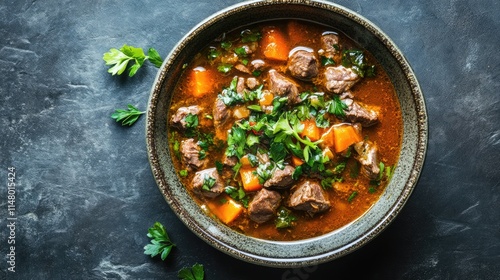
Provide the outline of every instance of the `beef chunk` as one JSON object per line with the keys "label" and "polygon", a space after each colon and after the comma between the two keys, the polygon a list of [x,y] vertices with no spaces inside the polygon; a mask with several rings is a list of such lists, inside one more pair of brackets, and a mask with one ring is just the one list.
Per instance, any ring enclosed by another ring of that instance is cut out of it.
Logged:
{"label": "beef chunk", "polygon": [[214,123],[215,127],[218,127],[224,123],[227,119],[230,114],[230,110],[220,98],[217,98],[213,110],[213,115]]}
{"label": "beef chunk", "polygon": [[315,182],[306,180],[293,187],[290,194],[288,202],[288,206],[294,209],[299,210],[305,211],[309,214],[312,215],[326,211],[330,208],[330,204],[328,200],[327,200],[323,191],[321,185]]}
{"label": "beef chunk", "polygon": [[365,106],[349,98],[345,98],[347,99],[343,99],[344,103],[349,107],[345,112],[347,120],[353,123],[360,123],[364,127],[368,127],[373,125],[378,122],[378,113],[374,110],[366,108]]}
{"label": "beef chunk", "polygon": [[338,94],[342,93],[345,91],[350,89],[354,84],[358,82],[360,78],[351,68],[347,68],[343,66],[338,66],[334,67],[327,67],[324,73],[325,79],[325,86],[328,91]]}
{"label": "beef chunk", "polygon": [[251,74],[251,72],[245,65],[241,64],[238,64],[233,67],[238,70],[239,70],[239,71],[244,73]]}
{"label": "beef chunk", "polygon": [[321,47],[324,51],[326,56],[330,57],[332,55],[339,52],[340,49],[339,44],[339,38],[337,34],[330,32],[322,35],[321,40]]}
{"label": "beef chunk", "polygon": [[315,56],[313,52],[310,52],[306,50],[298,50],[293,52],[288,61],[288,70],[292,77],[302,80],[306,81],[310,81],[310,80],[318,75],[318,61]]}
{"label": "beef chunk", "polygon": [[224,184],[217,171],[216,168],[209,168],[196,172],[193,178],[192,183],[193,192],[200,195],[211,198],[215,197],[221,194],[224,190]]}
{"label": "beef chunk", "polygon": [[222,163],[227,166],[233,167],[234,166],[238,163],[238,158],[235,156],[228,156],[224,154],[222,159]]}
{"label": "beef chunk", "polygon": [[250,90],[254,90],[256,88],[260,85],[260,83],[256,78],[252,77],[246,79],[246,85]]}
{"label": "beef chunk", "polygon": [[369,178],[369,179],[374,180],[378,178],[380,172],[378,156],[378,148],[376,144],[368,140],[367,140],[354,144],[354,148],[358,155],[356,158],[362,166],[361,170],[363,174]]}
{"label": "beef chunk", "polygon": [[271,178],[267,180],[264,184],[264,187],[268,188],[270,187],[280,189],[286,188],[290,186],[295,180],[291,178],[295,170],[295,168],[289,165],[286,165],[283,170],[276,168]]}
{"label": "beef chunk", "polygon": [[241,77],[238,77],[236,89],[236,92],[240,94],[241,96],[245,90],[245,78]]}
{"label": "beef chunk", "polygon": [[199,169],[205,165],[207,161],[207,159],[200,160],[199,157],[199,152],[201,149],[197,143],[194,139],[190,138],[181,142],[180,148],[180,152],[182,156],[182,160],[186,167],[190,171]]}
{"label": "beef chunk", "polygon": [[171,118],[172,125],[177,127],[180,128],[184,129],[186,128],[186,124],[185,117],[189,115],[189,114],[194,115],[198,115],[201,110],[199,106],[195,105],[194,106],[184,107],[180,107],[176,112]]}
{"label": "beef chunk", "polygon": [[294,104],[300,102],[300,98],[298,89],[296,84],[275,70],[270,70],[269,73],[270,91],[280,96],[288,96],[288,104]]}
{"label": "beef chunk", "polygon": [[271,219],[275,214],[276,210],[279,206],[281,200],[281,196],[278,192],[270,190],[264,188],[258,191],[248,206],[248,212],[250,219],[258,223],[263,223]]}

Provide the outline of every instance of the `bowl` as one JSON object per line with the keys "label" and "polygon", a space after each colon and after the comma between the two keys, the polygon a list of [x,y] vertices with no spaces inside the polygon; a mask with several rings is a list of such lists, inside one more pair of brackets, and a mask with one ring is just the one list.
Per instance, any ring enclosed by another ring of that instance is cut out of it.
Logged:
{"label": "bowl", "polygon": [[[173,49],[165,60],[158,73],[151,91],[147,113],[146,138],[148,155],[153,175],[162,194],[171,208],[185,225],[205,242],[225,253],[247,262],[272,267],[296,267],[320,264],[341,257],[358,249],[380,234],[396,217],[408,200],[417,183],[425,158],[428,134],[426,109],[424,98],[416,78],[408,62],[401,52],[387,35],[372,23],[360,15],[337,4],[320,1],[274,0],[272,1],[249,1],[231,6],[211,16],[200,23],[187,33]],[[351,223],[339,229],[324,235],[304,240],[284,242],[264,240],[246,236],[237,232],[208,216],[194,201],[180,182],[172,162],[168,144],[168,131],[167,118],[174,88],[183,70],[183,64],[222,33],[250,23],[285,18],[292,18],[316,22],[324,25],[331,26],[344,33],[368,51],[372,53],[385,69],[395,88],[401,106],[403,123],[402,146],[398,163],[392,178],[376,203],[363,215]]]}

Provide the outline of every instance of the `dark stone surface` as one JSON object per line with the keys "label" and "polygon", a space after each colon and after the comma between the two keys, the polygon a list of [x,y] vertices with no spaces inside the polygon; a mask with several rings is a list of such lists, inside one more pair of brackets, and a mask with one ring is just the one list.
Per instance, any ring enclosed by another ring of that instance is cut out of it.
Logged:
{"label": "dark stone surface", "polygon": [[[157,68],[146,64],[134,78],[111,76],[102,60],[103,53],[124,43],[144,48],[155,47],[164,57],[179,39],[197,23],[214,12],[239,1],[234,0],[108,1],[31,1],[5,0],[0,3],[0,200],[0,245],[2,257],[0,279],[177,279],[177,270],[198,262],[204,264],[207,279],[500,279],[500,124],[500,54],[500,2],[495,0],[417,1],[378,0],[336,1],[361,14],[383,29],[404,52],[415,71],[425,95],[428,108],[430,137],[426,162],[419,183],[406,207],[389,228],[368,245],[346,257],[322,265],[294,270],[263,268],[234,259],[210,247],[189,231],[172,212],[158,190],[151,173],[146,155],[143,116],[132,128],[120,127],[109,117],[115,108],[124,108],[129,102],[144,111]],[[149,242],[145,232],[155,221],[163,222],[177,246],[166,262],[143,255],[143,246]],[[16,167],[15,237],[16,273],[7,271],[8,238],[7,201],[8,167]]]}

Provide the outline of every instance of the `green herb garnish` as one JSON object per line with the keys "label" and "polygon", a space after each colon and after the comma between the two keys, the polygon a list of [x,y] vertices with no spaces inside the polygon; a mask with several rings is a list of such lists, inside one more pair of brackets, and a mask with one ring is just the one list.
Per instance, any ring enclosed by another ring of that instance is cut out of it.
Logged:
{"label": "green herb garnish", "polygon": [[133,62],[132,66],[129,67],[129,76],[131,77],[135,75],[137,71],[143,64],[145,60],[149,60],[151,63],[157,67],[160,67],[163,61],[159,54],[155,49],[151,48],[148,51],[148,55],[146,56],[142,48],[138,48],[124,44],[120,49],[113,48],[108,52],[103,55],[103,59],[106,63],[106,65],[113,65],[109,70],[108,68],[108,73],[120,75],[127,69],[128,62]]}
{"label": "green herb garnish", "polygon": [[355,191],[353,192],[352,192],[347,201],[350,203],[354,200],[353,199],[359,194]]}
{"label": "green herb garnish", "polygon": [[171,242],[166,230],[162,224],[156,221],[153,226],[153,227],[149,228],[147,236],[151,239],[151,243],[146,245],[144,248],[144,254],[149,255],[153,257],[160,255],[161,259],[164,261],[171,251],[175,244]]}
{"label": "green herb garnish", "polygon": [[216,182],[215,178],[209,176],[205,174],[203,182],[202,189],[203,190],[209,191],[215,184]]}
{"label": "green herb garnish", "polygon": [[204,278],[204,269],[203,265],[196,263],[191,268],[187,267],[182,268],[178,273],[178,278],[184,280],[203,280]]}
{"label": "green herb garnish", "polygon": [[136,122],[140,116],[141,115],[145,113],[144,111],[139,111],[137,108],[130,104],[128,104],[127,109],[116,109],[114,113],[110,116],[117,121],[115,122],[120,122],[123,126],[127,125],[130,126]]}
{"label": "green herb garnish", "polygon": [[275,221],[275,224],[276,228],[281,229],[285,228],[292,227],[294,223],[297,219],[295,216],[293,216],[290,210],[284,207],[280,207],[277,212],[277,217]]}

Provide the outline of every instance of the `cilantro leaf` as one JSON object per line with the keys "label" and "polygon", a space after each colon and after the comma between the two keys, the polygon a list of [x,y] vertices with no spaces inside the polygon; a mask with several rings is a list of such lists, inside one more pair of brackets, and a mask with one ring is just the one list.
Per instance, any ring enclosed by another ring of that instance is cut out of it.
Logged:
{"label": "cilantro leaf", "polygon": [[178,277],[179,279],[188,280],[203,280],[204,278],[204,269],[203,265],[196,263],[191,268],[187,267],[182,268],[178,273]]}
{"label": "cilantro leaf", "polygon": [[117,121],[115,122],[120,122],[123,126],[127,125],[130,126],[136,122],[140,116],[141,115],[145,113],[145,111],[139,111],[137,108],[130,104],[128,104],[127,109],[116,109],[114,113],[110,116]]}
{"label": "cilantro leaf", "polygon": [[146,245],[144,248],[144,254],[154,257],[160,254],[162,260],[165,260],[171,251],[175,244],[171,242],[166,230],[162,224],[156,221],[153,226],[154,227],[149,228],[147,236],[151,239],[151,243]]}

